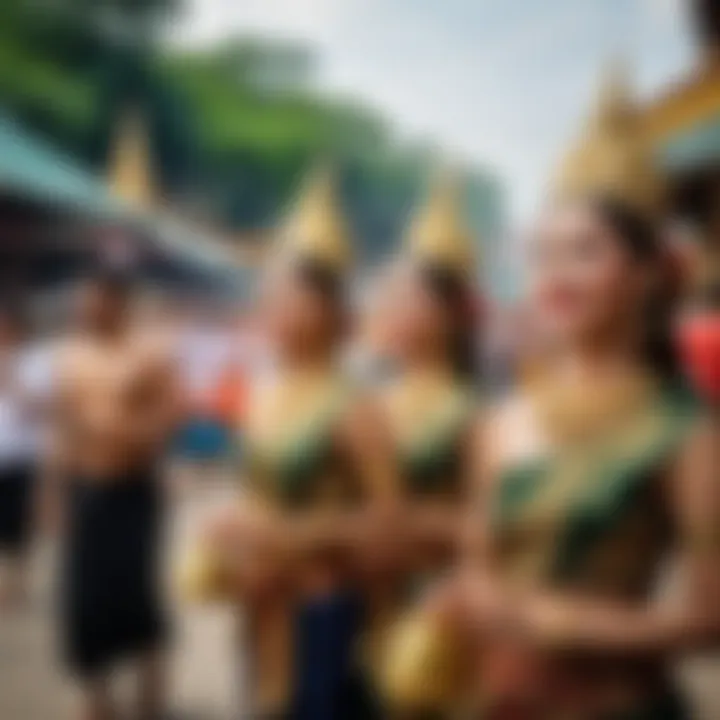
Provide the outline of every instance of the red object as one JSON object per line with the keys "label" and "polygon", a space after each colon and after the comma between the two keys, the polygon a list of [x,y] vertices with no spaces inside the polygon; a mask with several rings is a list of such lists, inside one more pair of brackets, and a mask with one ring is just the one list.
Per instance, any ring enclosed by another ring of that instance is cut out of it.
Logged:
{"label": "red object", "polygon": [[720,309],[713,308],[694,312],[683,320],[679,328],[679,338],[680,349],[686,371],[690,379],[701,394],[712,403],[720,403]]}
{"label": "red object", "polygon": [[215,418],[222,421],[230,426],[236,426],[241,422],[244,414],[246,399],[246,387],[245,378],[242,372],[234,368],[229,368],[221,377],[211,400],[211,412]]}

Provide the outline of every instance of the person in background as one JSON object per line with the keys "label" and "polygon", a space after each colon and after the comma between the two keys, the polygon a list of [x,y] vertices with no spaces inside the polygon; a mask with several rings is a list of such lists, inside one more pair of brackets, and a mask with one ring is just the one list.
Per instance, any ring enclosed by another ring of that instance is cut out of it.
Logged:
{"label": "person in background", "polygon": [[16,304],[0,308],[0,560],[3,564],[0,570],[0,600],[14,604],[26,595],[26,565],[28,546],[36,517],[36,478],[39,472],[43,427],[42,416],[47,395],[48,369],[43,361],[45,357],[28,337],[28,326],[23,312]]}
{"label": "person in background", "polygon": [[186,417],[175,441],[175,453],[195,478],[213,475],[219,463],[226,459],[230,444],[231,430],[219,404],[226,405],[228,398],[219,403],[221,387],[228,379],[234,364],[235,328],[226,320],[225,313],[221,307],[197,301],[190,303],[177,335],[175,350],[180,371],[180,381],[185,399]]}
{"label": "person in background", "polygon": [[100,266],[80,287],[76,327],[58,351],[51,454],[52,478],[65,515],[60,591],[60,628],[64,655],[82,690],[82,720],[104,720],[118,716],[111,694],[112,672],[121,660],[134,660],[138,674],[137,718],[160,718],[165,702],[163,650],[167,628],[161,587],[160,556],[164,506],[160,469],[179,412],[175,370],[166,346],[135,327],[132,321],[133,281],[128,271]]}

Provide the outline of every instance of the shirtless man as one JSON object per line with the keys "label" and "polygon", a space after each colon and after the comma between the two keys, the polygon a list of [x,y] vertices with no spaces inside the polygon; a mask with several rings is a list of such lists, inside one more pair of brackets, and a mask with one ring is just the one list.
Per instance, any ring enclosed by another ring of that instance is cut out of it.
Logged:
{"label": "shirtless man", "polygon": [[178,401],[170,356],[155,338],[148,338],[130,325],[131,287],[127,277],[115,271],[99,270],[82,285],[79,300],[79,327],[59,353],[55,453],[56,477],[62,478],[67,500],[66,549],[63,566],[62,601],[62,634],[67,662],[82,684],[82,720],[104,720],[115,716],[108,689],[109,673],[117,662],[128,658],[138,662],[138,718],[159,718],[164,706],[162,647],[165,629],[165,615],[160,597],[158,566],[163,500],[158,468],[178,415]]}

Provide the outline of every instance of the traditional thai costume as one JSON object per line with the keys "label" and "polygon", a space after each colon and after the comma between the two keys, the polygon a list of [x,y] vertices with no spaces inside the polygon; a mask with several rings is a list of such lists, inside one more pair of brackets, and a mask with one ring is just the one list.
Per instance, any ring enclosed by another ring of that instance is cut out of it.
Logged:
{"label": "traditional thai costume", "polygon": [[[575,400],[586,407],[571,411],[572,401],[550,385],[545,392],[556,397],[538,401],[539,413],[550,404],[563,421],[565,439],[555,444],[549,455],[514,463],[502,469],[491,502],[491,530],[495,562],[501,580],[517,590],[560,591],[584,597],[629,603],[648,603],[669,547],[674,543],[666,490],[662,485],[665,474],[677,456],[697,411],[690,393],[678,386],[652,382],[644,376],[618,390],[616,398],[600,398],[587,391]],[[561,655],[556,661],[563,682],[558,688],[558,701],[562,707],[564,693],[576,698],[588,689],[584,686],[603,681],[608,696],[617,691],[616,714],[609,718],[685,718],[674,688],[657,659],[635,660],[581,653]],[[626,674],[635,674],[653,685],[654,691],[642,701],[624,701]],[[593,412],[587,405],[608,407],[607,417],[583,430],[583,419]],[[547,409],[544,427],[552,437],[553,411]],[[588,716],[567,711],[561,716],[585,720]]]}
{"label": "traditional thai costume", "polygon": [[[466,479],[463,466],[470,422],[474,414],[476,397],[475,378],[461,376],[451,366],[446,392],[440,396],[434,392],[431,412],[421,416],[413,416],[412,426],[398,432],[397,446],[398,456],[407,494],[414,499],[461,500]],[[462,221],[456,182],[447,174],[440,177],[428,199],[412,222],[406,243],[409,261],[421,267],[436,267],[455,275],[468,286],[468,306],[471,302],[470,291],[476,264],[472,238]],[[414,388],[415,393],[421,396],[426,388]],[[404,378],[398,377],[394,384],[401,385]]]}
{"label": "traditional thai costume", "polygon": [[[502,582],[521,591],[564,591],[587,598],[636,603],[647,603],[660,566],[673,542],[670,510],[662,484],[664,473],[678,454],[695,415],[695,402],[677,383],[652,379],[648,370],[610,394],[584,387],[575,397],[563,396],[561,387],[536,379],[523,392],[533,393],[542,428],[554,441],[546,456],[515,462],[502,469],[489,498],[494,571]],[[536,716],[577,720],[678,720],[687,716],[660,658],[631,659],[587,652],[547,657],[548,682],[559,677],[557,686],[547,688],[554,710],[535,708]],[[656,212],[662,186],[642,137],[622,79],[615,74],[602,93],[600,105],[579,145],[567,156],[555,185],[561,198],[616,198],[642,212]],[[417,623],[395,638],[395,691],[399,696],[413,686],[434,685],[436,702],[457,692],[450,676],[440,674],[431,659],[442,645],[443,631],[438,625],[424,629]],[[492,717],[508,698],[496,696],[491,655],[476,681],[475,694],[481,706],[478,717]],[[609,712],[583,711],[583,699],[600,687]],[[630,677],[641,683],[642,692],[633,697],[626,684]]]}
{"label": "traditional thai costume", "polygon": [[[269,702],[261,697],[255,710],[260,716],[296,720],[349,720],[378,717],[360,668],[357,645],[364,614],[362,595],[355,586],[345,553],[337,548],[319,548],[305,559],[311,574],[316,563],[333,578],[321,591],[300,592],[286,603],[287,616],[259,630],[251,612],[248,623],[252,638],[250,664],[265,645],[272,657],[269,664],[288,677]],[[287,407],[286,422],[277,422],[269,432],[254,432],[252,402],[248,409],[248,421],[244,434],[245,475],[248,481],[247,492],[262,505],[292,518],[351,510],[366,499],[358,470],[339,442],[338,427],[356,398],[348,379],[328,372],[327,382],[308,400],[308,393],[303,393],[303,407]],[[311,260],[339,273],[345,272],[349,251],[344,223],[336,207],[329,174],[317,175],[281,234],[282,248],[292,258]],[[223,598],[226,592],[219,563],[206,552],[189,567],[190,594],[204,598]]]}
{"label": "traditional thai costume", "polygon": [[[405,495],[412,504],[450,508],[457,511],[459,525],[467,497],[469,445],[479,398],[474,377],[464,377],[450,366],[445,387],[429,379],[419,386],[403,387],[407,380],[400,375],[391,383],[387,393],[391,426],[395,425],[397,457]],[[422,268],[437,268],[452,274],[468,287],[468,304],[476,266],[472,236],[463,223],[456,183],[449,174],[441,175],[428,199],[411,224],[406,243],[406,254],[410,263]],[[410,560],[410,571],[402,580],[401,603],[376,632],[379,636],[377,667],[380,685],[386,685],[386,642],[399,625],[415,622],[414,618],[407,618],[408,606],[416,602],[419,592],[451,566],[455,558],[455,549],[452,542],[425,543],[416,549],[416,557]],[[408,688],[401,704],[415,707],[434,694],[434,683],[430,681]],[[408,416],[404,423],[399,416],[393,423],[393,395],[410,395],[411,412],[396,414]],[[429,664],[442,675],[449,665],[444,662],[445,650],[441,642],[433,652]],[[438,717],[443,717],[450,708],[443,702],[438,710]]]}

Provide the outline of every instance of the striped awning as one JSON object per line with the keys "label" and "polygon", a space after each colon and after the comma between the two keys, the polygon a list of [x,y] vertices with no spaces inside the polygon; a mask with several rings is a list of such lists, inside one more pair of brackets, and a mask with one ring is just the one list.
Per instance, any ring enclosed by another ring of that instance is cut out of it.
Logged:
{"label": "striped awning", "polygon": [[229,253],[221,251],[214,242],[168,213],[132,207],[114,197],[105,183],[90,171],[49,144],[31,134],[12,118],[0,111],[0,193],[19,197],[65,210],[77,212],[88,219],[135,229],[166,254],[170,258],[216,277],[225,283],[247,283],[247,274]]}

